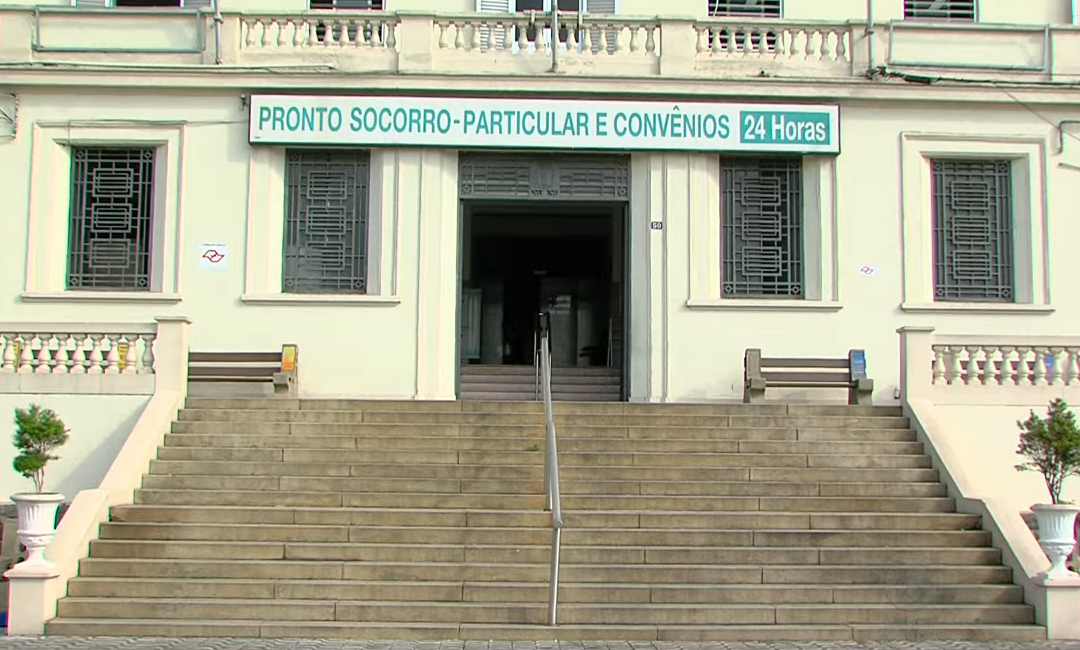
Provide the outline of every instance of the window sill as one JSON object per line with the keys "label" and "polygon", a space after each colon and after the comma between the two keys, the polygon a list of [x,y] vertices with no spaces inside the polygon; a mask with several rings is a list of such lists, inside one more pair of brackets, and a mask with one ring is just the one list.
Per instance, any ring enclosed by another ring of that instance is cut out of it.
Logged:
{"label": "window sill", "polygon": [[400,304],[400,297],[396,296],[372,295],[300,294],[246,294],[241,296],[241,301],[248,304],[265,305],[355,305],[392,306]]}
{"label": "window sill", "polygon": [[72,291],[60,291],[56,292],[23,292],[20,299],[24,302],[66,302],[81,303],[88,302],[128,304],[151,303],[157,303],[176,304],[182,301],[180,294],[172,293],[146,292]]}
{"label": "window sill", "polygon": [[810,311],[833,312],[840,311],[842,307],[841,303],[833,301],[799,300],[725,299],[691,299],[687,301],[686,306],[691,309],[716,310],[771,311]]}
{"label": "window sill", "polygon": [[1005,303],[939,302],[941,303],[901,303],[901,310],[908,313],[951,313],[984,314],[1029,314],[1040,315],[1051,314],[1055,312],[1055,308],[1049,305]]}

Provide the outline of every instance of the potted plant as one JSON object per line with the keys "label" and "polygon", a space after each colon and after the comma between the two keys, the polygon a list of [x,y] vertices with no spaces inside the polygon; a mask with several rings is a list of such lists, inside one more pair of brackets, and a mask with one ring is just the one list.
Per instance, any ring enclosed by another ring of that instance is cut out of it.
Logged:
{"label": "potted plant", "polygon": [[1042,474],[1051,497],[1051,504],[1034,504],[1031,508],[1037,519],[1039,543],[1051,562],[1051,568],[1044,577],[1050,579],[1071,576],[1066,563],[1076,544],[1074,526],[1080,507],[1061,501],[1061,492],[1064,481],[1071,475],[1080,474],[1080,429],[1073,414],[1064,400],[1059,398],[1050,402],[1045,418],[1039,418],[1031,411],[1028,420],[1017,423],[1021,431],[1018,453],[1027,458],[1027,462],[1015,466],[1019,471],[1036,471]]}
{"label": "potted plant", "polygon": [[18,452],[13,462],[14,469],[23,476],[32,480],[36,492],[15,494],[10,497],[17,507],[18,519],[18,538],[27,550],[27,558],[23,564],[30,566],[47,566],[51,564],[43,555],[44,548],[52,541],[55,531],[56,511],[65,498],[60,493],[44,492],[44,480],[45,468],[49,461],[59,459],[53,452],[69,440],[68,430],[54,411],[33,404],[27,409],[16,409],[14,421],[16,426],[13,442]]}

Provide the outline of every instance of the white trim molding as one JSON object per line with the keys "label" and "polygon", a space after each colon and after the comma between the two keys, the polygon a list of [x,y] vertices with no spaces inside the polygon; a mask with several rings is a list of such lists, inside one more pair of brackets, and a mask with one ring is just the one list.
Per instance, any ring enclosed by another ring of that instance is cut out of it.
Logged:
{"label": "white trim molding", "polygon": [[[1045,136],[1025,135],[944,134],[905,132],[901,134],[901,167],[904,285],[902,310],[913,313],[938,312],[1033,314],[1052,314],[1048,281],[1047,202],[1047,158],[1048,144]],[[1011,303],[954,302],[934,301],[933,260],[932,186],[930,161],[932,157],[1002,159],[1012,161],[1012,182],[1015,301]]]}
{"label": "white trim molding", "polygon": [[722,157],[704,154],[691,156],[689,298],[685,305],[691,309],[767,311],[787,310],[838,311],[842,308],[839,292],[839,273],[836,244],[838,231],[836,157],[823,155],[806,155],[802,157],[802,217],[804,268],[804,299],[721,298],[721,205],[720,168]]}
{"label": "white trim molding", "polygon": [[[30,189],[26,249],[26,274],[22,301],[42,300],[82,302],[93,301],[117,303],[180,302],[181,227],[184,209],[185,147],[187,128],[182,122],[147,122],[110,123],[38,122],[32,126]],[[71,152],[72,146],[153,146],[156,150],[154,171],[153,238],[151,253],[151,285],[148,291],[137,292],[80,290],[70,292],[66,287],[70,222]]]}
{"label": "white trim molding", "polygon": [[282,266],[285,208],[285,183],[286,149],[282,147],[258,146],[250,148],[246,249],[245,286],[241,301],[250,304],[273,305],[354,305],[391,306],[399,304],[397,252],[400,234],[397,214],[398,152],[394,149],[374,149],[370,150],[367,237],[367,292],[363,294],[295,294],[282,292]]}

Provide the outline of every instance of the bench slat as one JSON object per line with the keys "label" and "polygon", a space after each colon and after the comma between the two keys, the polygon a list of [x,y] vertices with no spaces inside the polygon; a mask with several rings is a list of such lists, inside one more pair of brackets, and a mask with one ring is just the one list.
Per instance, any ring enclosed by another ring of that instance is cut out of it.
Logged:
{"label": "bench slat", "polygon": [[253,363],[257,362],[276,363],[280,363],[281,359],[281,353],[277,352],[189,352],[189,363]]}
{"label": "bench slat", "polygon": [[796,381],[792,382],[780,381],[774,382],[770,381],[768,384],[770,388],[849,388],[852,382],[804,382]]}
{"label": "bench slat", "polygon": [[761,358],[761,364],[762,368],[837,368],[848,369],[848,359],[794,358]]}
{"label": "bench slat", "polygon": [[780,385],[780,382],[807,382],[828,384],[845,385],[850,384],[850,378],[846,372],[763,372],[762,374],[768,385]]}
{"label": "bench slat", "polygon": [[189,366],[189,377],[216,377],[229,376],[258,377],[269,378],[279,371],[278,368],[269,366],[261,367],[219,366]]}
{"label": "bench slat", "polygon": [[268,376],[244,376],[223,375],[219,376],[189,376],[189,382],[222,382],[267,383],[272,379]]}

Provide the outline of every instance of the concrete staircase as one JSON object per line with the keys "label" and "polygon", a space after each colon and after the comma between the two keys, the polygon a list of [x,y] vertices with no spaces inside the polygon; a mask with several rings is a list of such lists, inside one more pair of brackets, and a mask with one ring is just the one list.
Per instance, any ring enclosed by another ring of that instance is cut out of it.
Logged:
{"label": "concrete staircase", "polygon": [[559,627],[545,627],[551,516],[542,511],[543,416],[538,403],[488,402],[440,403],[190,399],[154,461],[133,506],[116,507],[46,630],[52,635],[243,636],[536,640],[553,639],[816,641],[899,639],[1033,640],[1046,638],[977,517],[958,513],[896,408],[803,406],[556,404],[565,520]]}
{"label": "concrete staircase", "polygon": [[[462,365],[459,396],[462,400],[477,401],[495,400],[502,401],[534,400],[536,393],[536,374],[534,366],[488,365]],[[596,367],[555,367],[552,372],[552,396],[555,401],[616,402],[621,400],[621,372],[618,368]]]}

